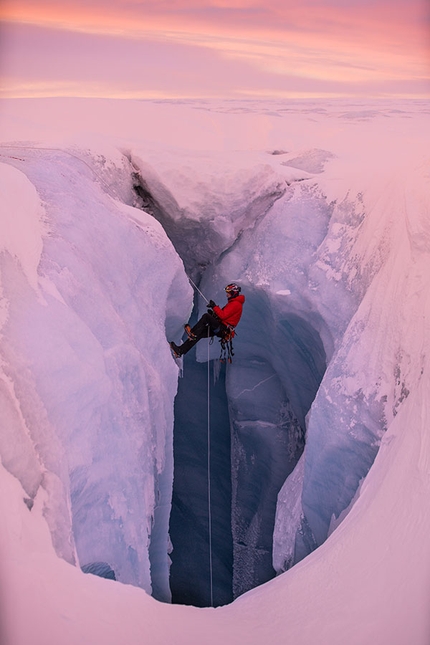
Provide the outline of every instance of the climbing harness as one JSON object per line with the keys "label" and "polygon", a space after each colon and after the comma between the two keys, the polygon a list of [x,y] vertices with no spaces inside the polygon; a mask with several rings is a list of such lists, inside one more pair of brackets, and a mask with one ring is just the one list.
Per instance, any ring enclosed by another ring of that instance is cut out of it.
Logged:
{"label": "climbing harness", "polygon": [[234,355],[233,346],[233,339],[235,336],[235,331],[232,326],[226,325],[227,328],[220,339],[221,348],[220,361],[225,362],[226,361],[231,364]]}
{"label": "climbing harness", "polygon": [[213,336],[209,338],[209,345],[213,344],[215,336],[218,336],[221,347],[220,357],[219,359],[221,363],[225,363],[226,361],[231,364],[232,362],[232,357],[234,356],[233,343],[233,338],[235,337],[236,333],[233,327],[229,326],[227,327],[229,328],[222,332],[222,336],[217,333]]}
{"label": "climbing harness", "polygon": [[[210,606],[213,607],[213,573],[212,550],[212,523],[211,500],[211,475],[210,426],[210,342],[208,342],[207,366],[207,468],[208,474],[207,478],[208,482],[208,519],[209,553],[209,568],[210,590]],[[208,341],[209,339],[209,330],[208,328]]]}

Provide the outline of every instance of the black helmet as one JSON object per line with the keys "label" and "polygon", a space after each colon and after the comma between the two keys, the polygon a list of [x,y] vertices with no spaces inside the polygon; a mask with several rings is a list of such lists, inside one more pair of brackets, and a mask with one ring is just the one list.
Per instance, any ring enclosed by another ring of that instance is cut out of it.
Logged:
{"label": "black helmet", "polygon": [[239,286],[235,283],[229,283],[225,288],[226,293],[231,296],[234,297],[238,296],[241,291],[241,287]]}

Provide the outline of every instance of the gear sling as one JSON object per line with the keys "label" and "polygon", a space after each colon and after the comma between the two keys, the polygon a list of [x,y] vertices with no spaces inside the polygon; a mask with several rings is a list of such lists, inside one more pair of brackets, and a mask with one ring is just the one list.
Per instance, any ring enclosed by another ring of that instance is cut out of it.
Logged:
{"label": "gear sling", "polygon": [[[235,330],[232,326],[226,325],[224,330],[221,331],[222,335],[219,340],[221,347],[220,359],[222,363],[223,362],[227,361],[228,363],[232,363],[232,359],[234,355],[233,346],[233,339],[235,336]],[[213,336],[210,341],[212,344],[213,340]]]}

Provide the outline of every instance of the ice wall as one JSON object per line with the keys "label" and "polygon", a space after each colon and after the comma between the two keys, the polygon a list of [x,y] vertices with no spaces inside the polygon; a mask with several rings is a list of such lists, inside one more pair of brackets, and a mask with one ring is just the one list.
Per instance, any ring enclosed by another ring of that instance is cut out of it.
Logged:
{"label": "ice wall", "polygon": [[[333,334],[335,351],[309,415],[305,454],[295,477],[285,483],[279,497],[275,534],[274,562],[278,571],[284,571],[322,543],[348,513],[375,458],[382,436],[410,391],[404,373],[406,357],[400,338],[388,332],[396,317],[398,290],[401,282],[395,276],[397,266],[407,264],[408,246],[405,242],[410,236],[405,230],[404,197],[408,190],[407,169],[402,175],[403,189],[399,188],[397,180],[380,176],[362,184],[363,190],[358,193],[348,192],[344,199],[337,200],[326,236],[309,268],[310,285],[316,296],[316,302]],[[377,229],[370,230],[369,220],[378,221]],[[331,189],[322,179],[322,190]],[[301,509],[297,502],[297,495],[301,497]]]}
{"label": "ice wall", "polygon": [[[363,360],[370,361],[370,349],[357,349],[365,337],[365,321],[360,308],[368,300],[372,301],[371,284],[387,263],[395,233],[386,203],[374,197],[379,187],[377,181],[364,193],[354,193],[352,176],[338,187],[324,180],[324,164],[330,160],[337,172],[333,155],[312,150],[290,160],[293,164],[323,177],[309,177],[300,181],[289,178],[287,189],[251,230],[244,231],[235,244],[205,273],[202,289],[212,294],[219,284],[237,279],[249,296],[236,342],[236,357],[227,381],[233,436],[232,470],[233,474],[233,538],[235,546],[235,593],[239,594],[271,574],[268,566],[263,576],[259,563],[271,554],[274,511],[265,495],[274,498],[299,459],[306,430],[306,450],[297,473],[281,494],[275,538],[283,547],[276,546],[274,558],[279,572],[301,559],[325,540],[335,519],[342,517],[354,498],[375,457],[386,423],[386,392],[376,369],[364,389],[356,376],[363,368]],[[381,218],[378,233],[370,236],[364,221],[371,215]],[[271,437],[269,427],[279,432],[287,427],[280,442]],[[349,366],[350,352],[356,353],[353,367]],[[284,515],[290,519],[286,533]],[[320,386],[327,363],[328,369]]]}
{"label": "ice wall", "polygon": [[[168,522],[170,513],[173,461],[172,456],[173,402],[177,386],[177,369],[166,342],[166,333],[174,333],[191,308],[191,292],[179,258],[158,223],[152,217],[122,202],[132,201],[131,170],[123,157],[113,150],[112,159],[79,151],[64,151],[24,148],[8,150],[6,180],[10,180],[10,166],[23,185],[22,195],[14,191],[9,213],[27,211],[30,196],[42,212],[43,233],[32,246],[39,249],[38,262],[31,266],[22,262],[13,238],[1,255],[3,321],[1,342],[3,427],[15,436],[13,443],[6,434],[2,448],[2,463],[21,480],[27,494],[29,507],[42,488],[46,491],[45,513],[58,555],[89,568],[93,563],[106,563],[120,581],[138,585],[162,599],[169,600]],[[8,221],[12,229],[15,223],[12,216]],[[112,172],[117,179],[111,187]],[[16,234],[24,239],[28,232]]]}

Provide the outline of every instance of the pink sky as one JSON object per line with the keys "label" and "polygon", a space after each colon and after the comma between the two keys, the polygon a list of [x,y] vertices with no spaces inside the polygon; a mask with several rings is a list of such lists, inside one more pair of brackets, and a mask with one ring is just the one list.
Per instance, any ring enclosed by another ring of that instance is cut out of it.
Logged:
{"label": "pink sky", "polygon": [[222,97],[227,98],[337,96],[379,96],[430,97],[430,12],[427,0],[301,0],[168,0],[3,0],[1,7],[2,23],[0,35],[1,77],[0,96],[74,96],[152,98]]}

